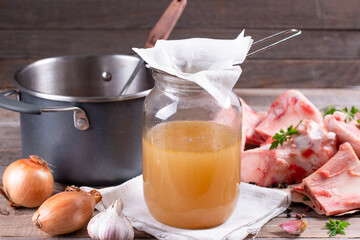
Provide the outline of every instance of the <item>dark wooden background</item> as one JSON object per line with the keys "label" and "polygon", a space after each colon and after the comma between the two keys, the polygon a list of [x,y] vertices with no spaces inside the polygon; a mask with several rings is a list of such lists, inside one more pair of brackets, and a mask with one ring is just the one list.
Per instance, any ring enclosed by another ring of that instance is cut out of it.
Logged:
{"label": "dark wooden background", "polygon": [[[242,29],[246,28],[246,33],[257,39],[287,28],[297,28],[303,31],[302,35],[277,48],[248,60],[243,65],[243,74],[235,87],[266,87],[275,88],[306,87],[310,88],[321,87],[348,87],[360,85],[360,0],[188,0],[188,5],[169,39],[176,39],[192,37],[235,38]],[[54,56],[85,53],[132,54],[131,47],[142,47],[149,31],[166,8],[170,0],[21,0],[0,0],[0,88],[12,87],[12,76],[17,69],[37,59]]]}

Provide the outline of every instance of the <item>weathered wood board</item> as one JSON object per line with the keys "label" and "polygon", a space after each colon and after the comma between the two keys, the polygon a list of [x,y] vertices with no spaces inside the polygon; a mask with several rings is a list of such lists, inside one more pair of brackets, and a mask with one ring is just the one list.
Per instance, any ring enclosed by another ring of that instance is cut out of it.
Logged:
{"label": "weathered wood board", "polygon": [[[3,59],[37,59],[52,56],[60,55],[83,54],[135,54],[132,50],[133,47],[143,47],[149,30],[143,29],[121,29],[116,31],[100,30],[69,30],[47,31],[35,29],[36,30],[0,30],[0,37],[1,41],[0,50],[0,57]],[[360,33],[356,31],[348,31],[340,33],[336,31],[324,30],[323,31],[303,30],[302,34],[270,50],[254,56],[250,59],[358,59],[360,55],[359,50]],[[176,39],[198,37],[210,38],[233,39],[237,37],[243,29],[242,28],[232,29],[220,29],[216,30],[208,29],[179,29],[175,28],[168,39]],[[246,35],[251,36],[255,41],[271,35],[280,31],[279,29],[246,29]],[[254,51],[258,47],[253,46]]]}
{"label": "weathered wood board", "polygon": [[[247,0],[190,0],[188,4],[169,39],[178,39],[194,37],[222,38],[233,39],[242,29],[246,29],[246,33],[258,39],[284,29],[297,28],[303,30],[302,35],[271,50],[253,57],[244,63],[242,77],[235,87],[244,88],[256,88],[260,87],[273,88],[283,87],[332,88],[355,86],[360,84],[360,16],[358,12],[360,5],[358,0]],[[41,58],[77,54],[133,54],[131,47],[142,47],[151,28],[169,4],[169,0],[146,1],[140,0],[110,0],[105,2],[100,0],[36,0],[0,0],[0,89],[11,87],[12,76],[20,67]]]}
{"label": "weathered wood board", "polygon": [[[279,59],[250,59],[241,65],[243,71],[240,78],[235,85],[236,88],[288,88],[296,87],[309,88],[349,88],[360,87],[360,59],[355,60],[345,59],[340,60],[296,59],[287,60]],[[13,79],[14,73],[19,69],[34,61],[34,59],[18,60],[19,59],[8,60],[0,60],[0,88],[14,88]]]}
{"label": "weathered wood board", "polygon": [[[360,5],[358,0],[301,0],[274,0],[270,1],[262,0],[210,0],[205,2],[201,0],[190,0],[182,17],[177,24],[177,28],[195,28],[199,29],[208,28],[289,28],[318,29],[360,29],[360,18],[358,12]],[[79,0],[75,1],[71,0],[39,0],[35,2],[31,0],[0,0],[0,29],[12,29],[16,28],[23,29],[101,29],[142,28],[151,28],[169,4],[169,0],[146,1],[140,0],[109,0],[105,2],[100,0]]]}
{"label": "weathered wood board", "polygon": [[[0,196],[0,239],[28,239],[49,238],[51,237],[36,229],[31,222],[31,217],[36,209],[13,209],[9,207],[4,197]],[[8,164],[21,157],[21,150],[20,127],[18,114],[0,108],[0,177]],[[354,105],[359,107],[360,103],[360,90],[349,89],[345,90],[327,89],[300,89],[314,104],[320,108],[325,107],[331,103],[341,107]],[[328,220],[328,217],[320,216],[313,211],[305,212],[305,206],[301,204],[292,204],[292,220],[296,213],[305,214],[305,220],[308,221],[308,226],[305,232],[300,235],[297,239],[328,239],[327,230],[323,227]],[[235,92],[244,99],[252,107],[257,111],[262,112],[266,111],[270,105],[285,89],[236,89]],[[283,239],[294,238],[295,236],[289,235],[280,230],[278,225],[288,220],[285,214],[281,214],[267,223],[257,235],[257,239]],[[360,213],[336,218],[346,220],[352,224],[346,230],[346,236],[339,236],[351,239],[360,239]],[[59,237],[51,238],[52,239],[89,239],[85,228],[77,232]],[[135,231],[136,235],[136,239],[153,239],[153,237],[143,232]],[[61,184],[56,184],[54,192],[62,191],[65,187]]]}

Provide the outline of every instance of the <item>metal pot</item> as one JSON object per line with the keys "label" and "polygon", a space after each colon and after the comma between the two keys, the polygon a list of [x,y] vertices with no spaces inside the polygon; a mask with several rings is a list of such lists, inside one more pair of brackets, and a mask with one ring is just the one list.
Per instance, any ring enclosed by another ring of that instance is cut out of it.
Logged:
{"label": "metal pot", "polygon": [[[153,80],[150,73],[144,68],[140,71],[128,90],[126,95],[119,96],[118,92],[130,76],[138,62],[140,58],[124,55],[77,55],[51,58],[40,60],[27,66],[16,73],[14,83],[18,90],[11,90],[0,94],[0,106],[20,113],[22,141],[22,150],[24,157],[31,155],[38,155],[53,165],[54,177],[57,182],[81,185],[108,185],[121,183],[137,175],[142,172],[141,123],[143,100],[153,86]],[[17,93],[19,101],[6,96]]]}

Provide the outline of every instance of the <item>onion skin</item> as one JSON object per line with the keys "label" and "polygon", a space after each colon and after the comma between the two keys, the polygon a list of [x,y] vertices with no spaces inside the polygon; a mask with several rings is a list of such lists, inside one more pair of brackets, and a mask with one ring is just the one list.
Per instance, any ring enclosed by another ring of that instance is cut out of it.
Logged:
{"label": "onion skin", "polygon": [[5,170],[3,176],[3,183],[5,192],[11,203],[10,205],[14,207],[23,207],[32,208],[40,206],[42,203],[52,195],[54,186],[54,181],[51,170],[48,167],[46,161],[36,156],[30,156],[30,159],[20,159],[10,164]]}
{"label": "onion skin", "polygon": [[101,199],[100,193],[96,191],[92,191],[89,193],[82,191],[65,191],[57,194],[46,200],[35,213],[32,218],[33,222],[38,229],[51,235],[58,235],[70,233],[78,230],[84,227],[92,217],[95,206]]}

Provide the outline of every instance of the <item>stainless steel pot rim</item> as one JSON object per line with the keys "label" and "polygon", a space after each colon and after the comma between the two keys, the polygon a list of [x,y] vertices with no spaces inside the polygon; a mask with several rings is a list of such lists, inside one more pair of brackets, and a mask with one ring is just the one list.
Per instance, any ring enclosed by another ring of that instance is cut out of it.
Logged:
{"label": "stainless steel pot rim", "polygon": [[123,95],[119,96],[107,97],[81,97],[61,95],[51,94],[41,92],[33,90],[27,88],[22,86],[17,80],[19,75],[24,71],[31,67],[46,63],[47,62],[51,62],[57,60],[65,60],[69,58],[82,58],[103,57],[110,56],[114,57],[118,56],[132,58],[137,57],[135,56],[116,54],[82,54],[80,55],[70,55],[54,57],[46,58],[38,60],[34,62],[15,72],[14,76],[14,80],[13,82],[17,89],[21,90],[20,91],[36,97],[51,100],[69,102],[110,102],[123,101],[141,98],[147,96],[151,90],[150,89],[132,94]]}

